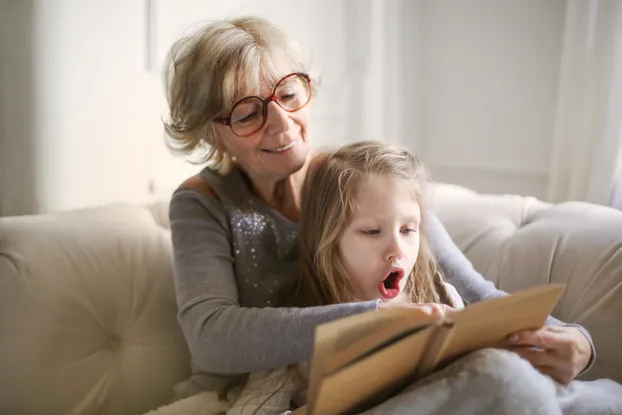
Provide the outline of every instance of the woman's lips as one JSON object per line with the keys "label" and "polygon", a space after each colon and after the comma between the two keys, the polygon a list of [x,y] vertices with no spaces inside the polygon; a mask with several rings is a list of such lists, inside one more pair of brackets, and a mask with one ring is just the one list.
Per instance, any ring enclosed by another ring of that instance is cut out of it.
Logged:
{"label": "woman's lips", "polygon": [[282,146],[271,149],[263,149],[263,151],[270,153],[281,153],[286,151],[292,148],[298,141],[298,139],[295,139]]}

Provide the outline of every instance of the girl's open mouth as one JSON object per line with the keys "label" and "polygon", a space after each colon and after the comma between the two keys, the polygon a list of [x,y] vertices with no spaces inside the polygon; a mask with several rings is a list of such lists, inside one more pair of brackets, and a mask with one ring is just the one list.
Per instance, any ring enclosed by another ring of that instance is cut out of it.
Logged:
{"label": "girl's open mouth", "polygon": [[396,297],[400,294],[401,289],[399,283],[403,277],[404,271],[399,268],[392,268],[385,277],[383,281],[380,283],[379,288],[382,296],[387,299],[392,299]]}

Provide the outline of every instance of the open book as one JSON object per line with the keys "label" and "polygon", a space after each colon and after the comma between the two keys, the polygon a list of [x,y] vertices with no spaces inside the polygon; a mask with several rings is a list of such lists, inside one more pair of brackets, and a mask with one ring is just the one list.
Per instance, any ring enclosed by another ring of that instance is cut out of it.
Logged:
{"label": "open book", "polygon": [[563,285],[551,284],[517,292],[507,296],[482,301],[469,305],[463,310],[453,313],[440,322],[408,309],[388,309],[356,315],[317,326],[313,358],[311,362],[307,405],[296,410],[293,414],[324,415],[358,413],[377,404],[396,393],[403,387],[468,353],[480,349],[494,346],[512,333],[523,330],[541,328],[563,292]]}

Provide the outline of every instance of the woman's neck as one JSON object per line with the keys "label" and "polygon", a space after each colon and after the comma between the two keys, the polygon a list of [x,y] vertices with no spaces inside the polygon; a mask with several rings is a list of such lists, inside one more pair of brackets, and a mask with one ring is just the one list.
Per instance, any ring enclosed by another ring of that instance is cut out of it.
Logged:
{"label": "woman's neck", "polygon": [[308,164],[308,159],[301,169],[284,178],[274,179],[248,177],[250,178],[254,192],[270,206],[287,218],[297,223],[300,218],[300,203],[301,191]]}

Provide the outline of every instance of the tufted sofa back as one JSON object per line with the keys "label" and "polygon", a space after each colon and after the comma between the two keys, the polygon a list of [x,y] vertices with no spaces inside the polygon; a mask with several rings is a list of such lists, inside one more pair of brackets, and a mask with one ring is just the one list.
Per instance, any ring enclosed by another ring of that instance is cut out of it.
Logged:
{"label": "tufted sofa back", "polygon": [[622,259],[622,212],[611,208],[580,202],[570,202],[553,205],[532,198],[512,195],[482,195],[462,187],[444,184],[433,187],[433,207],[454,241],[470,260],[478,271],[504,291],[510,292],[546,283],[560,283],[565,285],[565,291],[553,312],[554,316],[566,322],[573,322],[585,326],[593,337],[598,357],[592,368],[582,379],[612,378],[622,383]]}
{"label": "tufted sofa back", "polygon": [[147,207],[125,206],[119,205],[46,215],[6,218],[0,219],[0,319],[2,338],[0,357],[0,413],[51,414],[139,414],[168,401],[172,394],[172,385],[189,375],[189,354],[176,321],[176,311],[171,262],[171,249],[166,202]]}
{"label": "tufted sofa back", "polygon": [[[189,376],[189,354],[177,323],[166,202],[147,206],[114,205],[46,215],[0,218],[0,414],[94,414],[127,415],[144,413],[169,401],[174,383]],[[592,333],[598,350],[598,360],[586,378],[611,377],[622,382],[622,212],[587,204],[571,203],[552,206],[534,199],[511,196],[484,196],[456,186],[438,185],[433,188],[432,205],[454,240],[481,273],[505,290],[512,291],[551,281],[566,284],[566,291],[554,313],[559,318],[584,324]]]}

